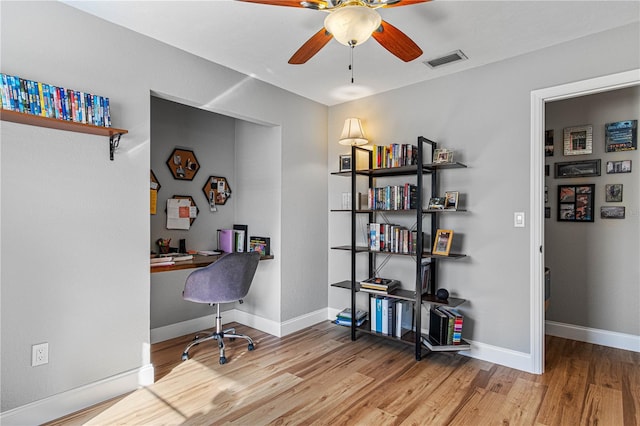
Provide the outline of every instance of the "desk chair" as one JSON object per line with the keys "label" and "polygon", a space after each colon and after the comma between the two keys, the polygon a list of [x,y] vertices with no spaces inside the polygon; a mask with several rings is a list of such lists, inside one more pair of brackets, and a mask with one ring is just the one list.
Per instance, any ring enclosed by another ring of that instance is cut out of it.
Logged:
{"label": "desk chair", "polygon": [[253,351],[255,342],[248,336],[235,333],[235,329],[222,330],[222,320],[220,314],[220,304],[238,301],[242,303],[242,299],[247,295],[258,265],[261,253],[255,252],[248,253],[230,253],[223,256],[208,266],[192,272],[187,278],[183,294],[183,299],[199,303],[207,303],[211,305],[217,305],[216,326],[216,332],[202,336],[196,335],[193,341],[187,346],[182,355],[182,361],[187,360],[190,348],[203,342],[214,339],[218,341],[220,354],[219,363],[226,364],[224,338],[234,339],[241,338],[248,341],[248,350]]}

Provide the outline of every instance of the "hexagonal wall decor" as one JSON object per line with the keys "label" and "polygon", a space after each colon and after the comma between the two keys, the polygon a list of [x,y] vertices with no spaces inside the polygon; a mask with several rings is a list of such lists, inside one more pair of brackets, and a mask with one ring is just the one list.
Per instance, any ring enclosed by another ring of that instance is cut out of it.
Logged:
{"label": "hexagonal wall decor", "polygon": [[[210,176],[202,189],[205,196],[211,207],[215,205],[224,205],[229,197],[231,196],[232,191],[228,182],[225,177]],[[215,204],[211,202],[214,200]]]}
{"label": "hexagonal wall decor", "polygon": [[180,180],[187,180],[192,181],[200,167],[197,158],[192,150],[175,148],[166,163],[170,169],[174,178]]}

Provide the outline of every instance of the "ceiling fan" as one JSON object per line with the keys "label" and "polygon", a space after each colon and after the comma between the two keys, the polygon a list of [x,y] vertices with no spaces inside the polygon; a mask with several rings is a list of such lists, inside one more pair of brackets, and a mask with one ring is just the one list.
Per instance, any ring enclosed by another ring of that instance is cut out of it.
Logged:
{"label": "ceiling fan", "polygon": [[333,38],[342,44],[352,47],[363,43],[371,36],[386,49],[401,60],[407,62],[417,58],[423,53],[419,46],[406,35],[398,29],[382,19],[376,9],[382,8],[403,6],[427,2],[431,0],[308,0],[304,1],[292,0],[238,0],[246,2],[291,7],[298,7],[324,11],[329,13],[324,22],[324,28],[319,31],[300,47],[289,60],[288,64],[304,64],[310,59]]}

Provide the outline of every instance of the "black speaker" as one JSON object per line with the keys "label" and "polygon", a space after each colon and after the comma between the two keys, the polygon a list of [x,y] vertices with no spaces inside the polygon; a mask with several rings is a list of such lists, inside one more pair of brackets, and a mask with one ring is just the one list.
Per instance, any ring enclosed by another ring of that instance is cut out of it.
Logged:
{"label": "black speaker", "polygon": [[449,296],[449,292],[446,289],[442,288],[438,290],[437,289],[436,295],[437,299],[442,300],[447,300]]}

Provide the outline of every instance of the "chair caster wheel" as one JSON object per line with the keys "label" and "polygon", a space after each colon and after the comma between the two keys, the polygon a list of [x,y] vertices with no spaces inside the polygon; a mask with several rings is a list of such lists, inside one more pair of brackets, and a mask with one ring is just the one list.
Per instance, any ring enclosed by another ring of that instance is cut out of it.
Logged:
{"label": "chair caster wheel", "polygon": [[252,343],[248,344],[248,349],[249,351],[253,351],[254,349],[254,345],[255,344]]}
{"label": "chair caster wheel", "polygon": [[220,357],[219,362],[221,365],[226,363],[227,360],[226,357]]}
{"label": "chair caster wheel", "polygon": [[188,360],[188,355],[185,351],[185,353],[183,353],[181,358],[183,362],[184,361]]}

